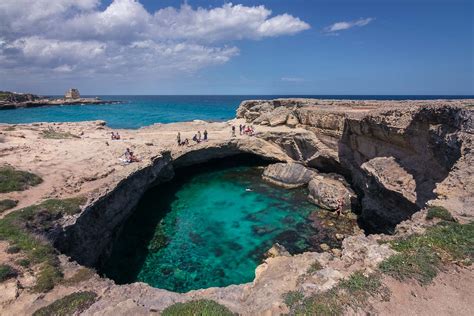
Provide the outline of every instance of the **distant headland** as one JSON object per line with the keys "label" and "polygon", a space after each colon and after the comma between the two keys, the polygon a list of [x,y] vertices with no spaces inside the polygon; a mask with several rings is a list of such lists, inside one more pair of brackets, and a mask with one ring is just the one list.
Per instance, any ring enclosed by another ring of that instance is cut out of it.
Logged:
{"label": "distant headland", "polygon": [[64,98],[51,98],[28,93],[20,93],[4,91],[0,91],[0,110],[23,108],[39,107],[43,106],[66,105],[91,104],[114,104],[121,103],[121,101],[109,100],[103,100],[97,97],[93,98],[85,98],[81,97],[78,89],[72,88],[65,93]]}

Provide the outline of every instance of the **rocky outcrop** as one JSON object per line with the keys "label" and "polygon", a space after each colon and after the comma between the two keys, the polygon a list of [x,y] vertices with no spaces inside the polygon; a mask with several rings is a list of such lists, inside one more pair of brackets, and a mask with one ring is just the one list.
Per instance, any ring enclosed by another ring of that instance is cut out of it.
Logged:
{"label": "rocky outcrop", "polygon": [[[252,111],[255,118],[260,104],[267,104],[266,110],[255,119],[248,118],[247,121],[256,124],[270,124],[269,115],[278,109],[278,113],[293,115],[297,118],[290,125],[296,125],[309,131],[311,135],[301,133],[293,135],[287,134],[283,136],[266,134],[258,136],[279,145],[292,159],[324,172],[336,172],[351,180],[351,184],[359,197],[361,208],[361,218],[368,232],[391,232],[396,224],[407,219],[439,194],[444,199],[448,199],[459,208],[466,208],[470,201],[474,201],[472,191],[468,188],[470,181],[460,175],[474,175],[473,167],[468,161],[474,161],[471,154],[474,125],[473,112],[467,105],[472,104],[472,100],[393,101],[282,99],[270,101],[249,101],[239,107],[238,116]],[[280,116],[277,124],[283,124]],[[287,112],[278,108],[285,107]],[[305,139],[300,141],[303,134]],[[314,182],[313,189],[317,188]]]}
{"label": "rocky outcrop", "polygon": [[339,206],[339,200],[342,199],[344,210],[351,209],[351,206],[356,203],[357,196],[341,176],[333,174],[331,175],[319,175],[313,178],[309,183],[308,187],[309,191],[308,198],[311,202],[322,208],[329,210],[336,210]]}
{"label": "rocky outcrop", "polygon": [[262,178],[267,181],[274,184],[284,187],[289,188],[294,188],[302,186],[308,184],[311,180],[317,173],[312,170],[307,168],[299,163],[275,163],[277,164],[272,164],[266,167],[263,173]]}
{"label": "rocky outcrop", "polygon": [[129,216],[147,189],[162,182],[170,180],[174,174],[171,165],[171,157],[169,152],[165,152],[151,161],[148,166],[138,170],[119,182],[112,190],[104,192],[93,199],[74,222],[70,222],[64,227],[62,232],[54,237],[54,246],[62,252],[67,254],[83,265],[92,266],[98,262],[101,257],[107,257],[111,247],[124,222]]}

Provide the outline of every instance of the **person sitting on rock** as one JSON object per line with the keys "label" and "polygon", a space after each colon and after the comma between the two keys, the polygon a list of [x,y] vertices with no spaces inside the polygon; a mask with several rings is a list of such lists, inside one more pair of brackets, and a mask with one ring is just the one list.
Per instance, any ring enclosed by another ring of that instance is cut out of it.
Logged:
{"label": "person sitting on rock", "polygon": [[125,160],[129,163],[135,162],[139,162],[140,160],[140,159],[136,157],[132,151],[128,148],[127,148],[124,154],[125,158]]}
{"label": "person sitting on rock", "polygon": [[196,141],[194,142],[199,143],[200,142],[198,138],[197,134],[195,134],[192,139],[194,140],[192,141]]}

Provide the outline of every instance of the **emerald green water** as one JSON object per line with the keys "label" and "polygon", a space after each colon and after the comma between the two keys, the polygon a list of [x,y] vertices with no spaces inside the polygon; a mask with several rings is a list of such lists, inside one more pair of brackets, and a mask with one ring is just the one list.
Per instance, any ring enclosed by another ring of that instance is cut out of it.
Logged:
{"label": "emerald green water", "polygon": [[261,180],[262,167],[252,166],[212,165],[196,167],[192,172],[190,168],[176,175],[174,180],[151,190],[144,196],[138,208],[127,222],[112,250],[112,254],[100,270],[103,274],[121,284],[139,281],[147,283],[152,286],[179,292],[184,292],[195,289],[249,282],[253,280],[256,266],[262,262],[263,254],[276,242],[285,246],[290,252],[295,253],[316,249],[314,245],[328,238],[323,228],[308,220],[309,214],[318,209],[306,200],[307,192],[303,189],[287,190],[267,184]]}

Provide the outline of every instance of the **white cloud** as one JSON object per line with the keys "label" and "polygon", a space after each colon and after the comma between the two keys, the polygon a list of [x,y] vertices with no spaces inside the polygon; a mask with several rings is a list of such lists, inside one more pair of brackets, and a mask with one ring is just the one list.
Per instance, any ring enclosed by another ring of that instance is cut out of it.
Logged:
{"label": "white cloud", "polygon": [[340,31],[349,29],[355,27],[360,27],[364,26],[368,24],[374,20],[374,18],[361,18],[361,19],[350,21],[345,21],[337,22],[325,28],[324,29],[325,32],[330,33],[334,33]]}
{"label": "white cloud", "polygon": [[257,39],[294,34],[310,28],[308,24],[296,17],[286,14],[272,16],[272,12],[264,6],[247,6],[229,3],[213,8],[193,8],[185,3],[179,8],[168,7],[150,13],[138,0],[115,0],[101,11],[98,0],[0,0],[0,69],[7,68],[11,71],[18,69],[44,72],[85,74],[115,72],[154,72],[159,73],[181,71],[191,72],[207,66],[225,63],[238,54],[239,49],[233,45],[225,45],[231,41],[246,39]]}

